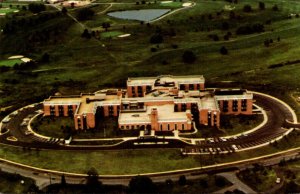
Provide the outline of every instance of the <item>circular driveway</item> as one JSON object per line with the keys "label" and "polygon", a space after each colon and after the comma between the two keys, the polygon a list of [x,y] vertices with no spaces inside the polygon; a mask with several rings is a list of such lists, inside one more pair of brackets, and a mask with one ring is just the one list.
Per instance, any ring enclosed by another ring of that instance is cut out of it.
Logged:
{"label": "circular driveway", "polygon": [[[82,150],[91,149],[115,149],[134,148],[163,147],[184,148],[184,152],[190,154],[224,152],[237,151],[251,149],[264,145],[266,145],[270,142],[281,137],[291,131],[291,130],[282,127],[286,119],[290,121],[297,122],[295,114],[291,108],[283,102],[273,97],[263,94],[254,92],[254,98],[255,104],[262,108],[266,112],[268,119],[265,124],[256,130],[245,135],[240,135],[235,137],[227,138],[226,141],[216,137],[214,142],[211,142],[203,140],[195,141],[196,145],[192,145],[180,140],[180,138],[170,137],[160,137],[155,140],[151,139],[139,140],[141,139],[129,139],[117,145],[111,146],[91,146],[87,145],[83,146],[66,146],[56,141],[49,141],[49,139],[32,134],[26,134],[27,128],[26,121],[36,115],[38,110],[42,109],[42,104],[37,104],[29,106],[18,111],[18,114],[9,117],[12,119],[4,126],[9,129],[9,132],[0,136],[0,143],[24,147],[29,147],[41,149],[78,149]],[[6,140],[10,136],[14,136],[19,140],[15,142]],[[162,144],[150,142],[169,142]],[[141,140],[144,143],[140,144]]]}

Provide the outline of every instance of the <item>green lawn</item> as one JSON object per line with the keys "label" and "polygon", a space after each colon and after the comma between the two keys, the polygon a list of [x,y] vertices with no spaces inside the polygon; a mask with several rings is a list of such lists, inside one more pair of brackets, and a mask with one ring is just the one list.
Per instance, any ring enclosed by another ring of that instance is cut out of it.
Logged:
{"label": "green lawn", "polygon": [[[117,118],[104,118],[99,121],[96,129],[89,130],[83,131],[75,131],[74,124],[74,119],[69,117],[52,117],[54,118],[46,117],[39,117],[34,120],[31,124],[34,131],[42,135],[57,138],[62,138],[66,137],[70,134],[72,134],[73,138],[80,139],[84,139],[107,138],[113,138],[130,137],[135,136],[136,138],[139,134],[139,131],[135,130],[117,130]],[[109,141],[108,144],[112,144]],[[115,143],[117,142],[112,142]]]}
{"label": "green lawn", "polygon": [[226,135],[232,135],[245,132],[254,128],[260,124],[263,120],[263,115],[258,114],[256,115],[222,115],[221,118],[221,130],[225,131]]}
{"label": "green lawn", "polygon": [[11,8],[13,9],[0,8],[0,14],[5,14],[13,12],[18,11],[18,9],[15,9]]}
{"label": "green lawn", "polygon": [[16,64],[20,64],[24,62],[20,59],[8,59],[6,60],[0,60],[0,66],[5,66],[12,67]]}
{"label": "green lawn", "polygon": [[63,138],[67,136],[68,136],[68,127],[70,130],[74,130],[74,119],[69,117],[55,117],[51,119],[50,117],[38,117],[31,123],[32,129],[36,132],[42,135],[43,135],[56,138]]}
{"label": "green lawn", "polygon": [[121,32],[122,31],[109,31],[107,32],[102,32],[101,34],[101,38],[111,38],[116,37],[125,33]]}
{"label": "green lawn", "polygon": [[182,7],[182,2],[172,2],[164,3],[160,2],[160,6],[167,7],[175,8],[179,8]]}
{"label": "green lawn", "polygon": [[220,129],[212,128],[214,127],[202,126],[202,125],[198,127],[198,132],[194,134],[188,135],[181,134],[180,136],[183,137],[199,138],[203,138],[219,136],[226,136],[233,135],[245,132],[254,128],[260,124],[263,120],[263,116],[261,115],[221,115],[220,124],[221,125]]}
{"label": "green lawn", "polygon": [[273,153],[293,147],[298,147],[300,144],[299,132],[293,132],[293,134],[271,146],[265,146],[265,147],[247,151],[234,153],[227,155],[214,155],[192,156],[182,156],[179,149],[145,149],[106,151],[76,151],[54,150],[30,150],[2,145],[0,149],[0,157],[13,161],[38,167],[48,169],[60,170],[69,172],[86,173],[91,167],[95,167],[98,171],[100,175],[111,174],[134,174],[155,172],[197,167],[219,163],[235,161],[264,155]]}

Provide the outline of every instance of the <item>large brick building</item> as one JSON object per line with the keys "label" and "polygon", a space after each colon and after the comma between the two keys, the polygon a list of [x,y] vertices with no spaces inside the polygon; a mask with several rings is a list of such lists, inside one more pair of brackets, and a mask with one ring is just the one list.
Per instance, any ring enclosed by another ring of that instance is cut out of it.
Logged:
{"label": "large brick building", "polygon": [[44,116],[70,116],[74,117],[75,130],[84,130],[94,128],[99,117],[118,117],[118,126],[120,130],[139,129],[151,129],[157,131],[186,130],[191,130],[194,123],[220,127],[220,114],[252,114],[253,95],[245,90],[237,89],[225,89],[205,90],[205,80],[203,76],[168,76],[132,78],[128,78],[127,83],[127,90],[112,89],[104,90],[91,94],[83,94],[76,96],[52,96],[44,101]]}

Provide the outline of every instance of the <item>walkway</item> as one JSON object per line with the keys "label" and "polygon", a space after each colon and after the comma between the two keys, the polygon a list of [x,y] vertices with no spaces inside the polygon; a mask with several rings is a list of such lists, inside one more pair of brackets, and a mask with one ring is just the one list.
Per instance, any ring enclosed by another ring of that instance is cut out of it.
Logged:
{"label": "walkway", "polygon": [[214,193],[217,193],[215,194],[224,193],[229,190],[232,191],[236,189],[237,189],[244,192],[244,193],[251,194],[257,193],[256,192],[244,183],[236,176],[236,172],[224,172],[226,173],[221,173],[217,175],[222,176],[232,183],[233,185],[229,187],[222,189]]}

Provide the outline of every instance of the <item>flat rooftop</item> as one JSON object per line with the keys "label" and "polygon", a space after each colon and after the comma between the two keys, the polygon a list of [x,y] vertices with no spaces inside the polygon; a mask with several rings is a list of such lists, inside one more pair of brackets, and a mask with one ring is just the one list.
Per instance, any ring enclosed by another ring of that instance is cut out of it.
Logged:
{"label": "flat rooftop", "polygon": [[91,113],[95,113],[96,110],[95,105],[98,104],[113,104],[117,102],[121,102],[117,95],[93,94],[80,94],[82,95],[72,96],[52,96],[44,101],[45,106],[46,105],[78,105],[77,111],[75,114]]}
{"label": "flat rooftop", "polygon": [[216,89],[214,93],[217,100],[235,100],[242,99],[253,99],[253,95],[252,93],[248,93],[246,89]]}
{"label": "flat rooftop", "polygon": [[121,112],[119,116],[119,124],[123,125],[126,124],[150,124],[151,122],[150,118],[151,110],[156,107],[158,114],[158,122],[179,122],[177,121],[184,122],[190,122],[186,114],[186,112],[174,112],[174,105],[162,105],[160,106],[148,106],[146,112]]}
{"label": "flat rooftop", "polygon": [[215,98],[214,98],[210,96],[202,98],[200,102],[201,102],[201,107],[202,109],[217,110],[219,109],[218,104]]}
{"label": "flat rooftop", "polygon": [[205,81],[203,75],[197,75],[181,76],[165,75],[161,75],[163,76],[153,77],[132,77],[128,78],[127,82],[127,86],[149,85],[150,85],[154,86],[155,82],[158,83],[162,84],[166,83],[170,83],[174,82],[176,84],[185,84],[204,83]]}

